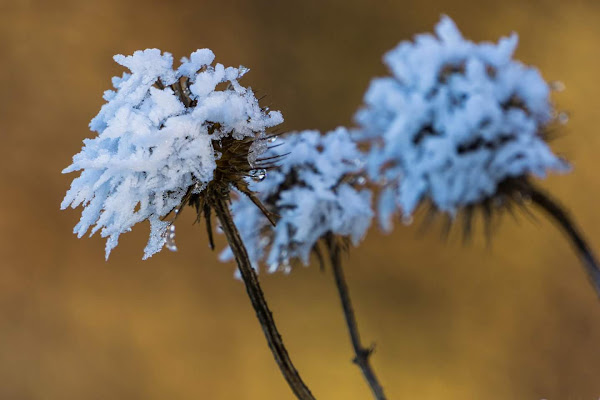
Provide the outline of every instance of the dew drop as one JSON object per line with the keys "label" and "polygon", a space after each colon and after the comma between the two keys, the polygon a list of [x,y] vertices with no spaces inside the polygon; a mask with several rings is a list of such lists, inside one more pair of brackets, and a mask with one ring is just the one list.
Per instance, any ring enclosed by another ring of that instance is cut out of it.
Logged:
{"label": "dew drop", "polygon": [[167,228],[166,237],[166,243],[165,245],[169,251],[177,251],[177,247],[175,241],[175,226],[176,225],[172,224]]}
{"label": "dew drop", "polygon": [[277,137],[276,136],[272,136],[268,138],[268,142],[270,143],[274,143],[277,139]]}
{"label": "dew drop", "polygon": [[402,217],[402,221],[403,225],[408,226],[412,224],[413,222],[413,217],[410,215],[405,215]]}
{"label": "dew drop", "polygon": [[360,176],[356,178],[356,183],[360,185],[364,185],[366,182],[366,178],[364,176]]}
{"label": "dew drop", "polygon": [[284,258],[280,266],[280,268],[284,274],[290,274],[292,269],[290,262],[288,258]]}
{"label": "dew drop", "polygon": [[266,170],[264,169],[256,169],[251,171],[250,171],[249,175],[255,182],[259,182],[264,180],[266,177]]}

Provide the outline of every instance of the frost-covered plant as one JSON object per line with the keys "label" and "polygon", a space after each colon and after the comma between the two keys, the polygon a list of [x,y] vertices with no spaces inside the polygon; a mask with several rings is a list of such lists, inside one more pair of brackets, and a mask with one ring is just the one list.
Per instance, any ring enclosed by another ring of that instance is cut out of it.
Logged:
{"label": "frost-covered plant", "polygon": [[238,81],[248,70],[244,67],[234,68],[217,64],[213,67],[214,54],[208,49],[199,50],[184,58],[178,69],[174,71],[172,55],[149,48],[129,56],[116,55],[114,60],[129,69],[122,77],[113,79],[114,91],[107,91],[104,96],[106,103],[89,126],[99,135],[84,141],[84,147],[63,172],[82,171],[80,176],[74,180],[61,206],[84,207],[81,219],[74,230],[80,238],[92,227],[92,234],[100,230],[103,237],[107,237],[106,258],[117,244],[119,236],[144,220],[150,220],[151,232],[144,259],[161,250],[165,244],[174,249],[174,219],[168,222],[163,220],[171,213],[176,217],[186,204],[195,207],[198,219],[204,214],[212,247],[211,210],[215,212],[232,249],[249,296],[273,355],[290,387],[298,399],[309,400],[314,398],[294,367],[278,331],[229,210],[229,194],[232,187],[248,196],[260,208],[264,207],[249,189],[245,179],[257,170],[270,166],[271,162],[261,157],[267,147],[266,129],[283,122],[281,113],[261,108],[252,90],[241,86]]}
{"label": "frost-covered plant", "polygon": [[[83,206],[82,216],[74,231],[80,238],[91,228],[92,234],[100,230],[102,237],[107,237],[106,258],[117,244],[119,236],[141,221],[149,220],[151,225],[150,239],[144,253],[144,259],[161,250],[166,241],[168,222],[162,221],[165,216],[206,191],[212,183],[222,184],[222,174],[228,175],[225,184],[243,185],[239,188],[245,192],[244,182],[241,178],[257,166],[257,159],[266,147],[265,130],[282,122],[282,115],[276,111],[267,112],[261,108],[251,89],[241,86],[237,81],[248,71],[245,67],[233,68],[217,64],[213,67],[214,54],[208,49],[199,50],[184,58],[178,69],[174,71],[172,55],[153,49],[135,52],[132,56],[116,55],[114,60],[131,71],[113,79],[114,91],[105,91],[104,98],[107,102],[90,124],[92,130],[99,133],[95,138],[84,140],[84,146],[63,173],[82,171],[80,176],[74,180],[62,203],[61,208]],[[221,84],[227,84],[222,90],[217,87]]]}
{"label": "frost-covered plant", "polygon": [[[233,205],[235,219],[244,241],[248,245],[250,258],[256,270],[260,262],[266,262],[269,272],[280,270],[289,272],[294,261],[300,261],[307,266],[312,252],[318,256],[323,268],[325,259],[319,245],[321,241],[327,252],[337,287],[355,354],[355,362],[360,368],[376,399],[385,399],[382,387],[369,362],[369,357],[372,351],[362,345],[341,263],[341,253],[350,241],[356,246],[368,231],[373,214],[371,203],[371,190],[365,187],[364,168],[364,155],[358,148],[347,129],[341,127],[324,135],[312,130],[288,134],[283,139],[283,143],[271,147],[264,157],[270,160],[278,160],[277,166],[250,186],[268,210],[277,215],[277,223],[274,227],[268,224],[250,199],[241,195]],[[228,248],[222,255],[222,260],[229,260],[234,256]]]}
{"label": "frost-covered plant", "polygon": [[380,223],[386,230],[392,229],[391,217],[399,208],[408,219],[420,203],[427,201],[434,211],[446,213],[452,221],[459,211],[464,211],[465,233],[469,234],[474,210],[479,206],[483,211],[487,228],[493,212],[512,208],[513,203],[523,206],[530,200],[557,221],[569,236],[581,256],[591,281],[600,295],[600,270],[595,257],[566,213],[551,197],[533,184],[531,176],[544,177],[548,171],[567,172],[570,168],[567,162],[553,153],[546,142],[549,128],[561,115],[556,113],[550,100],[551,88],[535,68],[526,66],[512,58],[518,41],[515,34],[496,43],[474,43],[463,38],[450,18],[444,16],[435,29],[436,35],[426,34],[418,35],[413,42],[405,41],[383,56],[392,76],[373,80],[364,98],[365,104],[354,116],[360,127],[358,136],[373,144],[368,159],[369,176],[381,182],[383,188],[378,200],[378,215]]}
{"label": "frost-covered plant", "polygon": [[376,141],[369,159],[370,175],[388,181],[378,201],[379,218],[382,226],[391,230],[390,216],[399,208],[409,217],[422,200],[429,199],[437,210],[454,215],[459,209],[485,203],[494,198],[500,205],[515,187],[507,182],[531,175],[544,177],[548,171],[565,172],[570,168],[565,161],[553,154],[545,140],[548,127],[555,119],[555,112],[550,101],[551,88],[536,70],[512,59],[518,41],[515,34],[496,43],[474,43],[463,38],[453,22],[444,16],[436,28],[436,35],[426,34],[418,35],[413,42],[403,42],[385,55],[384,60],[392,75],[373,80],[365,96],[365,105],[356,115],[363,137]]}
{"label": "frost-covered plant", "polygon": [[[345,128],[341,127],[324,135],[312,130],[289,134],[282,138],[282,143],[274,146],[264,155],[268,158],[279,159],[277,167],[269,171],[263,179],[252,183],[251,188],[268,210],[278,215],[276,227],[270,226],[255,205],[245,196],[240,196],[233,204],[234,219],[249,250],[249,255],[256,269],[261,260],[267,264],[269,273],[281,269],[288,272],[292,261],[298,260],[308,266],[311,253],[318,242],[328,234],[350,239],[355,245],[364,237],[372,219],[371,190],[359,187],[364,178],[360,176],[363,165],[363,156]],[[232,259],[231,251],[227,249],[222,255],[223,260]]]}

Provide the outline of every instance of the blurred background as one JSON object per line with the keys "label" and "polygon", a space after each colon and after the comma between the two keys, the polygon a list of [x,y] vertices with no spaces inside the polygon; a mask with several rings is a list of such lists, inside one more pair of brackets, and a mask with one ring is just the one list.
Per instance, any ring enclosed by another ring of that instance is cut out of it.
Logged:
{"label": "blurred background", "polygon": [[[563,81],[568,90],[553,97],[560,109],[569,110],[571,120],[552,147],[572,160],[575,168],[569,176],[552,177],[543,183],[570,209],[594,247],[600,253],[600,190],[597,161],[600,150],[600,4],[596,1],[529,0],[481,1],[472,0],[392,1],[342,0],[252,1],[0,0],[0,400],[126,399],[293,399],[268,349],[241,282],[233,279],[234,264],[220,264],[208,247],[203,225],[192,225],[192,213],[184,213],[178,227],[179,253],[162,252],[145,263],[141,259],[149,226],[139,226],[124,236],[108,262],[104,261],[104,240],[97,236],[78,240],[71,232],[82,210],[59,212],[59,204],[74,175],[60,175],[90,133],[87,124],[103,104],[102,92],[110,87],[110,77],[123,72],[111,56],[155,46],[179,58],[198,48],[211,47],[220,63],[251,67],[243,83],[268,96],[261,103],[283,111],[286,130],[313,128],[325,130],[350,122],[371,77],[386,73],[380,56],[400,41],[431,30],[443,12],[451,16],[466,36],[474,40],[494,40],[515,30],[521,37],[517,58],[539,67],[546,79]],[[345,266],[364,342],[377,344],[372,360],[390,399],[597,399],[600,393],[600,307],[567,240],[541,213],[537,219],[504,217],[489,246],[479,234],[470,246],[463,245],[457,233],[441,241],[439,225],[419,234],[419,219],[410,228],[398,223],[393,234],[385,235],[373,228],[362,246],[351,251]],[[287,346],[300,372],[318,399],[367,399],[371,396],[356,367],[330,272],[314,267],[297,269],[290,275],[261,275],[261,281]]]}

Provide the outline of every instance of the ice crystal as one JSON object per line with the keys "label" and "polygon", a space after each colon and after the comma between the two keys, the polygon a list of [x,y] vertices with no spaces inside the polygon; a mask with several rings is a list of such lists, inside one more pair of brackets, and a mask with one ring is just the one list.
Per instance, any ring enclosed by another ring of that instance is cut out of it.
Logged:
{"label": "ice crystal", "polygon": [[[268,266],[269,273],[280,269],[288,272],[290,263],[297,259],[308,265],[311,251],[318,241],[328,233],[350,238],[356,244],[363,238],[372,220],[371,193],[368,189],[360,188],[358,173],[363,169],[362,155],[346,129],[339,128],[324,135],[316,131],[304,131],[287,135],[273,144],[264,157],[276,157],[279,165],[251,183],[251,187],[266,207],[280,216],[276,227],[271,227],[268,221],[246,196],[240,196],[232,206],[235,222],[248,249],[249,256],[256,269],[259,261],[264,261]],[[223,260],[232,259],[232,253],[227,249],[222,255]]]}
{"label": "ice crystal", "polygon": [[[178,206],[188,191],[199,192],[211,182],[219,157],[214,150],[220,141],[229,138],[239,140],[264,137],[265,129],[283,122],[280,112],[265,112],[259,105],[251,89],[241,86],[237,80],[248,71],[245,67],[233,68],[217,64],[213,66],[214,54],[210,49],[201,49],[182,59],[181,67],[174,71],[172,56],[157,49],[148,49],[129,56],[118,55],[114,57],[116,62],[130,70],[122,76],[113,78],[114,91],[108,91],[103,95],[106,102],[90,124],[90,128],[98,133],[96,137],[84,140],[82,151],[74,156],[72,165],[64,169],[63,173],[81,171],[81,175],[74,180],[62,203],[60,208],[83,206],[82,217],[73,230],[81,238],[91,227],[91,235],[100,230],[102,237],[107,237],[106,258],[117,244],[119,235],[130,230],[138,222],[149,220],[151,231],[144,259],[164,248],[170,224],[162,219]],[[263,147],[256,147],[250,156],[256,158]],[[229,84],[222,91],[216,86],[222,83]]]}
{"label": "ice crystal", "polygon": [[374,79],[364,97],[365,105],[356,115],[361,137],[374,143],[369,156],[368,167],[370,175],[384,183],[385,187],[378,201],[378,212],[381,225],[386,229],[391,229],[390,216],[400,207],[409,216],[424,198],[429,198],[437,209],[452,215],[462,206],[476,204],[494,195],[499,185],[506,179],[530,175],[544,177],[548,170],[565,171],[569,168],[565,161],[554,155],[544,140],[545,129],[554,119],[555,112],[549,100],[551,89],[536,69],[512,59],[518,40],[516,35],[500,39],[498,43],[474,43],[464,39],[450,18],[444,16],[435,29],[436,35],[426,34],[418,35],[413,42],[402,42],[383,57],[392,76]]}

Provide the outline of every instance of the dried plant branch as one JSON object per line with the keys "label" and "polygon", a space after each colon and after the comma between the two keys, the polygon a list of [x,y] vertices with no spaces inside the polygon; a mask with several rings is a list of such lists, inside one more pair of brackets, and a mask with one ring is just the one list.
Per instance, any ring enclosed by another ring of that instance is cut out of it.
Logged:
{"label": "dried plant branch", "polygon": [[560,204],[547,193],[529,183],[528,188],[525,194],[531,199],[532,203],[536,205],[552,217],[555,222],[559,224],[570,240],[580,257],[584,268],[586,271],[590,282],[593,286],[598,296],[600,297],[600,264],[598,260],[584,238],[583,234],[581,233],[568,213]]}
{"label": "dried plant branch", "polygon": [[245,247],[233,220],[230,212],[227,198],[218,196],[214,200],[213,206],[237,263],[248,294],[272,353],[282,373],[296,397],[301,400],[314,400],[314,397],[299,375],[290,358],[275,324],[272,314],[266,302],[256,274],[252,267]]}
{"label": "dried plant branch", "polygon": [[373,347],[369,348],[365,348],[361,342],[355,314],[352,305],[348,288],[343,271],[341,263],[341,249],[333,234],[330,233],[326,235],[325,240],[329,254],[334,277],[344,314],[349,334],[355,354],[353,361],[360,369],[372,392],[375,399],[382,400],[386,399],[383,389],[370,363],[370,356],[373,351]]}

